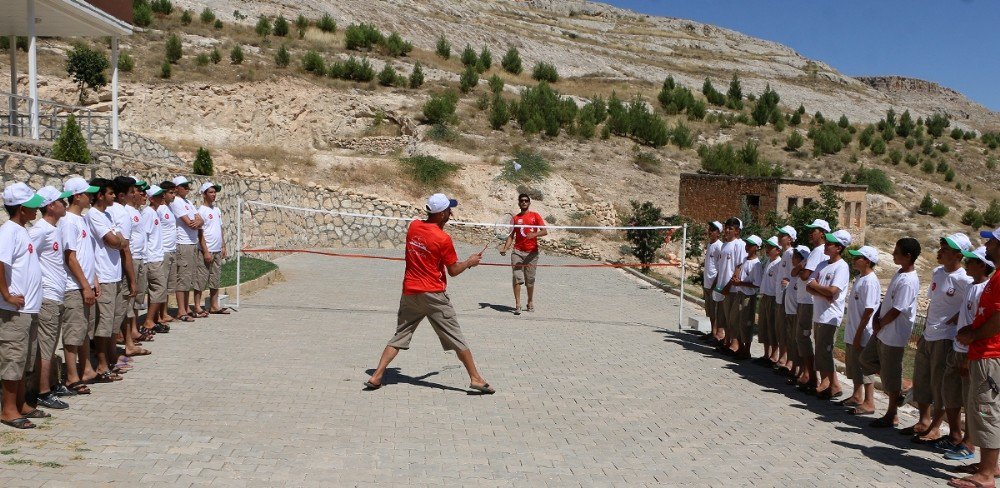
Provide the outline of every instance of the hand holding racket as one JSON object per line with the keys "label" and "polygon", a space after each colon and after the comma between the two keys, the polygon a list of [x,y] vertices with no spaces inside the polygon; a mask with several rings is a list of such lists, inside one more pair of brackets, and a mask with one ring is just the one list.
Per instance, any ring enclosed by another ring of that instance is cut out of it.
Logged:
{"label": "hand holding racket", "polygon": [[[514,229],[513,226],[513,215],[510,213],[506,213],[497,218],[493,227],[493,235],[484,246],[483,250],[478,254],[482,255],[489,246],[496,240],[503,242],[511,235]],[[501,255],[505,255],[505,251],[500,250]]]}

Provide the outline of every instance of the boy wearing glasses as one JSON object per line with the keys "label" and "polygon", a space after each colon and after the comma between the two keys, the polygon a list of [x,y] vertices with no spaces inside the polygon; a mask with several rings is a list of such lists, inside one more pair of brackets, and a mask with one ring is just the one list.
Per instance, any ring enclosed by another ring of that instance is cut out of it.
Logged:
{"label": "boy wearing glasses", "polygon": [[538,262],[538,247],[537,238],[547,235],[544,219],[537,213],[529,210],[531,200],[527,194],[521,193],[518,198],[519,213],[514,216],[512,224],[516,226],[499,251],[501,255],[506,255],[506,251],[513,245],[511,260],[513,275],[513,291],[515,298],[515,315],[520,315],[522,309],[520,291],[521,285],[525,285],[527,289],[527,312],[535,312],[533,297],[534,293],[535,272]]}

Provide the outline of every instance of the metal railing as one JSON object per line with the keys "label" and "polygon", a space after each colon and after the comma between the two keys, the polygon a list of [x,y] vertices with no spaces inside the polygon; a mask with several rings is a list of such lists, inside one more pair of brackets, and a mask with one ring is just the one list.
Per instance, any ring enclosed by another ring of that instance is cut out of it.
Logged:
{"label": "metal railing", "polygon": [[[74,115],[88,144],[110,145],[105,139],[111,132],[111,115],[98,115],[90,108],[59,103],[54,101],[39,99],[39,139],[52,141],[58,137],[70,114]],[[6,99],[0,107],[0,134],[12,136],[31,137],[31,111],[33,100],[29,97],[0,91],[0,99]]]}

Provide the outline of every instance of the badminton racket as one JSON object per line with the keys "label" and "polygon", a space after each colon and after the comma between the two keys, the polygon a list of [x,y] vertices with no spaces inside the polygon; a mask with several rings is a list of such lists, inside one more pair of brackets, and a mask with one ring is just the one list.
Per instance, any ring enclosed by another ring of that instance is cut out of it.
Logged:
{"label": "badminton racket", "polygon": [[492,235],[484,246],[482,250],[479,254],[482,255],[491,244],[498,240],[502,242],[506,240],[513,232],[513,215],[510,213],[505,213],[498,217],[493,226],[493,230]]}

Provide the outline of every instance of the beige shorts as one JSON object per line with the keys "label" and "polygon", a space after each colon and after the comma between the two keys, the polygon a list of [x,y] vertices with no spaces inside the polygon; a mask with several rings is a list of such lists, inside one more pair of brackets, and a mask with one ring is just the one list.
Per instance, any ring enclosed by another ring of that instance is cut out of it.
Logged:
{"label": "beige shorts", "polygon": [[797,353],[801,359],[810,359],[815,356],[814,352],[812,336],[813,322],[812,323],[813,308],[813,304],[799,304],[797,310],[796,318],[797,316],[798,327],[796,339]]}
{"label": "beige shorts", "polygon": [[703,293],[706,314],[712,324],[714,324],[716,320],[717,312],[717,303],[712,298],[712,288],[703,288],[704,294]]}
{"label": "beige shorts", "polygon": [[726,331],[726,336],[731,339],[737,339],[739,335],[739,325],[741,317],[740,307],[741,299],[741,294],[737,292],[731,292],[725,295],[723,301],[717,303],[718,308],[717,313],[717,320],[720,327]]}
{"label": "beige shorts", "polygon": [[773,338],[777,346],[787,348],[787,342],[785,320],[784,305],[776,299],[781,297],[776,297],[773,310],[774,336]]}
{"label": "beige shorts", "polygon": [[864,348],[856,348],[850,344],[845,344],[845,374],[854,384],[870,384],[874,383],[874,375],[870,374],[864,374],[861,364],[861,356]]}
{"label": "beige shorts", "polygon": [[167,267],[164,262],[153,262],[144,264],[144,269],[146,288],[150,303],[165,303],[167,300],[167,279],[165,275]]}
{"label": "beige shorts", "polygon": [[513,284],[533,286],[535,282],[535,278],[539,254],[537,250],[529,253],[514,249],[511,254],[511,260],[513,275]]}
{"label": "beige shorts", "polygon": [[739,342],[743,344],[751,342],[753,337],[753,328],[757,302],[758,298],[756,295],[747,295],[740,293],[739,311],[740,317],[739,325],[737,329]]}
{"label": "beige shorts", "polygon": [[126,314],[128,318],[137,317],[135,310],[144,310],[146,306],[145,296],[147,288],[147,276],[146,267],[144,261],[139,259],[133,260],[135,268],[136,283],[137,289],[136,297],[127,299],[127,307]]}
{"label": "beige shorts", "polygon": [[759,302],[758,339],[760,343],[768,346],[777,344],[776,330],[773,322],[775,309],[774,305],[775,297],[767,295],[759,295]]}
{"label": "beige shorts", "polygon": [[65,308],[63,303],[47,299],[43,299],[41,308],[35,319],[37,331],[38,353],[38,357],[45,361],[51,360],[55,353],[61,330],[61,326],[65,316]]}
{"label": "beige shorts", "polygon": [[176,285],[176,291],[187,292],[195,289],[195,274],[199,264],[204,265],[200,255],[197,251],[197,246],[193,245],[178,244],[176,254],[176,259],[175,268],[177,272]]}
{"label": "beige shorts", "polygon": [[178,273],[176,268],[177,264],[176,260],[177,252],[175,251],[164,253],[163,267],[165,278],[166,292],[169,294],[177,291],[177,279]]}
{"label": "beige shorts", "polygon": [[195,289],[201,291],[208,289],[217,289],[220,287],[221,273],[221,263],[222,261],[221,252],[216,252],[211,254],[213,258],[211,264],[206,265],[203,258],[203,254],[199,252],[197,254],[198,258],[196,283]]}
{"label": "beige shorts", "polygon": [[1000,385],[1000,358],[991,358],[970,361],[969,368],[969,388],[966,419],[971,441],[973,445],[986,449],[995,449],[1000,448],[1000,394],[993,390],[988,378],[992,378],[994,384]]}
{"label": "beige shorts", "polygon": [[798,354],[797,342],[798,328],[797,314],[788,314],[783,314],[785,331],[784,335],[786,342],[786,352],[788,360],[797,364],[801,359]]}
{"label": "beige shorts", "polygon": [[833,355],[833,350],[838,326],[830,324],[814,323],[815,349],[815,366],[817,370],[823,373],[831,373],[835,372],[835,367]]}
{"label": "beige shorts", "polygon": [[902,375],[903,369],[902,365],[904,356],[905,348],[886,345],[876,338],[872,337],[861,353],[860,360],[863,374],[870,375],[878,373],[881,378],[885,392],[900,392],[902,388]]}
{"label": "beige shorts", "polygon": [[94,308],[93,304],[87,307],[84,303],[82,292],[79,290],[72,290],[65,293],[63,304],[64,310],[63,315],[62,334],[62,338],[64,345],[75,346],[81,346],[88,338],[91,327]]}
{"label": "beige shorts", "polygon": [[936,408],[940,408],[944,404],[942,384],[943,383],[946,364],[949,353],[953,351],[953,342],[947,339],[928,341],[921,338],[918,344],[914,365],[913,380],[913,401],[919,404],[934,404]]}
{"label": "beige shorts", "polygon": [[[96,311],[92,326],[89,333],[90,338],[108,338],[112,336],[117,325],[120,325],[124,317],[125,304],[122,295],[122,289],[127,289],[127,285],[123,285],[121,280],[117,282],[105,283],[100,283],[101,293],[97,298]],[[118,309],[122,310],[122,316],[118,316]]]}
{"label": "beige shorts", "polygon": [[468,349],[454,310],[446,293],[425,293],[401,296],[397,319],[397,329],[394,337],[389,341],[388,345],[400,349],[408,349],[414,332],[421,321],[426,317],[437,335],[444,350],[464,351]]}
{"label": "beige shorts", "polygon": [[966,353],[957,352],[953,350],[949,352],[947,359],[942,387],[943,408],[947,409],[960,408],[964,406],[968,395],[968,388],[969,384],[968,377],[960,374],[961,366],[967,357]]}
{"label": "beige shorts", "polygon": [[22,379],[26,371],[26,366],[31,358],[31,339],[34,314],[21,313],[0,309],[0,380],[9,381],[18,381]]}

